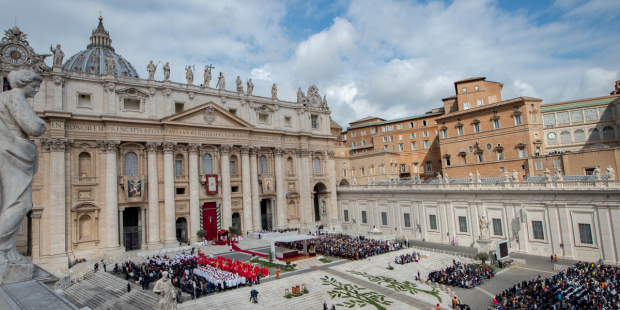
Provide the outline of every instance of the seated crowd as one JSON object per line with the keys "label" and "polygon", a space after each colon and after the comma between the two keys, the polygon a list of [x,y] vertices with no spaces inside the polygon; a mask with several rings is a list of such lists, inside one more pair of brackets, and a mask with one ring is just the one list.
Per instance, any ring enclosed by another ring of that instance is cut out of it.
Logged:
{"label": "seated crowd", "polygon": [[149,284],[161,278],[163,272],[167,271],[173,285],[177,287],[182,291],[187,291],[194,298],[220,291],[247,285],[251,286],[255,283],[260,284],[260,276],[268,276],[269,272],[267,268],[263,268],[239,261],[234,261],[229,258],[204,254],[194,255],[183,253],[172,258],[165,256],[154,256],[141,263],[137,263],[129,261],[123,263],[120,269],[117,263],[114,272],[123,272],[126,279],[132,278],[145,289],[150,289]]}
{"label": "seated crowd", "polygon": [[608,309],[620,309],[620,299],[618,295],[620,291],[619,274],[620,268],[615,266],[594,264],[592,263],[580,262],[549,278],[543,279],[539,277],[530,281],[524,281],[497,295],[494,301],[498,308],[509,309]]}
{"label": "seated crowd", "polygon": [[[388,241],[369,239],[362,236],[354,237],[344,234],[337,234],[335,235],[321,235],[317,238],[306,241],[309,249],[312,245],[317,253],[327,253],[331,256],[352,260],[359,259],[363,259],[367,257],[401,249],[403,243],[396,243]],[[279,247],[299,250],[303,250],[303,241],[295,241],[293,242],[276,242],[275,245]]]}
{"label": "seated crowd", "polygon": [[299,228],[282,228],[284,229],[268,230],[259,230],[251,233],[249,234],[254,234],[267,235],[284,233],[293,232],[299,231]]}
{"label": "seated crowd", "polygon": [[405,254],[397,256],[396,256],[394,261],[396,264],[400,264],[402,265],[413,262],[418,262],[420,259],[420,253],[415,251],[411,254]]}
{"label": "seated crowd", "polygon": [[429,280],[443,284],[465,288],[471,288],[476,286],[483,282],[486,279],[492,278],[495,274],[492,268],[475,264],[461,264],[463,263],[453,261],[453,265],[437,271],[431,271],[428,276]]}

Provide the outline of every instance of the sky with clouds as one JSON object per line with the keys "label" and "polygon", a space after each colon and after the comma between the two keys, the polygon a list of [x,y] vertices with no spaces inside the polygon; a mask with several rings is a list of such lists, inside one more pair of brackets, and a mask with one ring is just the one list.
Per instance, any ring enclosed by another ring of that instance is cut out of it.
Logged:
{"label": "sky with clouds", "polygon": [[[298,87],[305,91],[314,83],[326,95],[334,120],[345,128],[349,122],[371,115],[389,119],[421,114],[442,105],[441,99],[454,94],[454,80],[484,75],[489,80],[504,83],[503,99],[525,96],[541,98],[546,103],[606,95],[611,91],[620,71],[620,1],[598,0],[523,0],[383,1],[269,0],[252,1],[156,0],[135,1],[117,0],[94,1],[72,0],[38,1],[25,0],[5,3],[0,13],[0,25],[4,30],[16,25],[27,34],[30,44],[40,54],[49,53],[50,44],[61,44],[67,57],[85,49],[100,10],[116,51],[132,63],[142,77],[147,77],[146,66],[150,60],[170,62],[172,81],[185,82],[184,66],[195,65],[200,78],[205,65],[212,64],[216,75],[221,70],[230,82],[240,75],[243,81],[251,77],[255,85],[254,94],[270,97],[271,84],[277,83],[279,99],[295,101]],[[164,79],[160,68],[155,79]],[[227,83],[231,91],[235,83]]]}

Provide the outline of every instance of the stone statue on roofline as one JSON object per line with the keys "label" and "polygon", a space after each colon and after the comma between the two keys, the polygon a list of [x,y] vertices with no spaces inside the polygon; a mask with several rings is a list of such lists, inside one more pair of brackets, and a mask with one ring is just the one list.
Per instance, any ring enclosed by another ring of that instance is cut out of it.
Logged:
{"label": "stone statue on roofline", "polygon": [[548,168],[544,170],[544,174],[546,182],[547,181],[552,181],[552,180],[549,169]]}
{"label": "stone statue on roofline", "polygon": [[607,177],[608,175],[608,180],[614,180],[615,178],[615,172],[613,168],[612,168],[610,164],[606,169]]}
{"label": "stone statue on roofline", "polygon": [[164,80],[167,81],[170,79],[170,69],[169,62],[168,62],[163,66]]}
{"label": "stone statue on roofline", "polygon": [[510,180],[509,173],[506,171],[504,171],[504,182],[509,182]]}
{"label": "stone statue on roofline", "polygon": [[61,49],[61,45],[59,44],[58,43],[56,48],[53,48],[52,44],[51,46],[50,44],[50,50],[53,54],[53,67],[62,67],[62,62],[65,55],[63,51]]}
{"label": "stone statue on roofline", "polygon": [[512,175],[512,179],[514,182],[518,182],[519,181],[518,172],[517,174],[516,170],[513,169]]}
{"label": "stone statue on roofline", "polygon": [[272,94],[272,99],[277,99],[277,86],[275,82],[272,86],[271,92]]}
{"label": "stone statue on roofline", "polygon": [[205,67],[204,74],[204,79],[203,86],[206,87],[210,87],[210,82],[212,78],[211,71],[211,70],[210,66],[206,65]]}
{"label": "stone statue on roofline", "polygon": [[601,180],[601,177],[600,170],[597,165],[594,170],[594,176],[595,180]]}
{"label": "stone statue on roofline", "polygon": [[443,183],[443,179],[441,173],[438,173],[437,177],[438,183]]}
{"label": "stone statue on roofline", "polygon": [[469,172],[469,179],[470,183],[473,183],[474,181],[474,176],[472,172]]}
{"label": "stone statue on roofline", "polygon": [[236,80],[236,85],[238,94],[239,93],[244,93],[244,92],[241,79],[240,80],[240,76],[238,76]]}
{"label": "stone statue on roofline", "polygon": [[449,177],[447,173],[444,173],[444,183],[448,184],[449,182]]}
{"label": "stone statue on roofline", "polygon": [[153,63],[152,59],[149,64],[147,66],[147,71],[149,76],[148,79],[154,79],[155,71],[156,73],[156,68],[157,66]]}
{"label": "stone statue on roofline", "polygon": [[193,74],[193,69],[191,65],[189,65],[185,67],[186,72],[186,76],[187,84],[191,85],[192,84],[193,84],[194,75]]}
{"label": "stone statue on roofline", "polygon": [[[12,71],[9,75],[10,86],[14,89],[0,93],[0,277],[2,282],[8,276],[13,278],[18,275],[6,273],[20,273],[25,277],[29,275],[32,279],[32,263],[17,252],[16,241],[23,218],[32,210],[32,180],[37,171],[39,155],[37,145],[30,141],[30,137],[40,136],[46,132],[46,123],[38,117],[26,99],[33,98],[39,90],[40,85],[43,80],[39,75],[29,70]],[[18,271],[14,268],[19,265],[25,265],[26,270]]]}
{"label": "stone statue on roofline", "polygon": [[247,95],[252,95],[253,91],[254,85],[252,82],[252,81],[251,77],[247,82]]}
{"label": "stone statue on roofline", "polygon": [[558,166],[556,169],[555,167],[555,173],[556,181],[563,181],[563,176],[562,178],[561,170]]}
{"label": "stone statue on roofline", "polygon": [[481,183],[481,176],[477,170],[476,172],[476,181],[477,183]]}

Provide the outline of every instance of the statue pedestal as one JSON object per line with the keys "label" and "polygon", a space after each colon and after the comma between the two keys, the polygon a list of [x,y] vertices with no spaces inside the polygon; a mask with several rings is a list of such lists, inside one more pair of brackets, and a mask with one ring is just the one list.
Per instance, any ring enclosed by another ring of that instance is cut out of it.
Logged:
{"label": "statue pedestal", "polygon": [[57,66],[55,66],[52,68],[52,72],[62,73],[62,68]]}
{"label": "statue pedestal", "polygon": [[490,250],[490,245],[492,242],[492,240],[490,239],[479,239],[478,241],[477,239],[478,249],[478,253],[485,253],[489,254]]}
{"label": "statue pedestal", "polygon": [[0,264],[0,283],[4,284],[7,283],[11,283],[32,280],[33,277],[34,265],[31,261],[26,263],[18,264]]}

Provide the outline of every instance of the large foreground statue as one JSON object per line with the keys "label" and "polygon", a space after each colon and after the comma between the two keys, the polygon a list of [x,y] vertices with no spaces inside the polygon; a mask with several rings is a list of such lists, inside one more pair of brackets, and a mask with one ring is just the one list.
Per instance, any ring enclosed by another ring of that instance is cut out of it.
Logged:
{"label": "large foreground statue", "polygon": [[19,228],[24,218],[32,208],[32,180],[38,169],[38,150],[36,145],[29,140],[29,136],[39,136],[46,132],[46,123],[37,116],[35,112],[25,98],[33,98],[39,90],[42,78],[30,70],[22,70],[9,73],[9,80],[12,90],[0,94],[0,268],[5,269],[6,264],[23,264],[29,262],[17,252],[16,243]]}
{"label": "large foreground statue", "polygon": [[153,292],[157,294],[159,299],[158,304],[158,310],[176,310],[177,308],[176,300],[175,295],[175,290],[171,282],[167,271],[162,272],[162,278],[157,281],[154,287]]}

